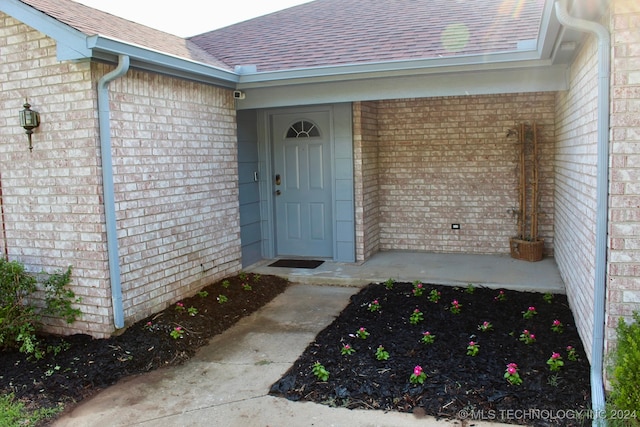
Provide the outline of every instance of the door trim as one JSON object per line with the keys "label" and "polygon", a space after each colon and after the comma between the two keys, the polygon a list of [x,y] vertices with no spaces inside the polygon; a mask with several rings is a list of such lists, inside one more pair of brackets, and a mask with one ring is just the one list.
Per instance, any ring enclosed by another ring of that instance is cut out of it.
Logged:
{"label": "door trim", "polygon": [[273,149],[274,143],[271,139],[271,115],[278,114],[321,112],[329,112],[330,124],[331,182],[333,234],[333,261],[342,262],[355,262],[355,217],[354,194],[353,155],[352,109],[350,103],[262,110],[258,113],[258,143],[262,231],[262,250],[264,259],[273,259],[276,255],[275,220],[275,198],[273,184]]}
{"label": "door trim", "polygon": [[[289,113],[271,113],[269,117],[272,128],[274,173],[281,175],[281,184],[273,183],[273,189],[276,193],[274,207],[276,215],[275,231],[277,256],[299,256],[323,259],[333,259],[334,248],[333,217],[335,210],[333,192],[334,182],[332,176],[332,148],[333,134],[330,111],[303,112],[296,111]],[[289,132],[295,124],[303,122],[311,123],[319,134],[309,137],[290,137]],[[312,218],[314,214],[319,216],[314,222]]]}

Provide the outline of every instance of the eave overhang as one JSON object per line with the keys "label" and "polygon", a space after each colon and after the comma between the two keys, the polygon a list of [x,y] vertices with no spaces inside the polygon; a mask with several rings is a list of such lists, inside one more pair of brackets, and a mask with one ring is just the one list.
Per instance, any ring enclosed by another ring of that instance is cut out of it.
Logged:
{"label": "eave overhang", "polygon": [[130,57],[132,67],[200,82],[235,89],[239,80],[239,75],[234,72],[199,62],[189,60],[176,56],[157,51],[141,46],[103,36],[97,35],[86,38],[87,47],[92,53],[92,58],[116,63],[118,55],[126,55]]}
{"label": "eave overhang", "polygon": [[413,69],[409,71],[390,70],[368,73],[335,74],[293,79],[275,79],[259,82],[245,83],[242,78],[237,88],[245,93],[244,99],[237,100],[237,109],[247,109],[373,100],[494,94],[499,93],[541,92],[566,90],[568,86],[567,74],[568,66],[563,64],[553,65],[548,61],[532,60],[497,64],[444,66]]}
{"label": "eave overhang", "polygon": [[3,0],[0,4],[0,11],[54,39],[57,47],[56,53],[58,61],[78,61],[94,59],[116,63],[118,55],[126,55],[130,57],[131,66],[137,68],[209,84],[235,89],[240,77],[232,71],[147,48],[142,46],[101,35],[88,35],[28,5],[17,0]]}
{"label": "eave overhang", "polygon": [[563,29],[553,13],[553,0],[545,2],[538,38],[522,44],[516,51],[477,55],[455,56],[424,59],[324,66],[309,68],[259,72],[250,66],[238,67],[233,71],[165,53],[103,35],[87,35],[17,0],[6,0],[0,3],[0,10],[56,40],[58,59],[76,61],[91,59],[116,63],[118,55],[129,55],[132,67],[246,92],[244,99],[238,99],[236,106],[240,109],[391,98],[566,90],[567,86],[566,71],[574,52],[566,48],[565,39],[571,42],[580,41],[579,37]]}

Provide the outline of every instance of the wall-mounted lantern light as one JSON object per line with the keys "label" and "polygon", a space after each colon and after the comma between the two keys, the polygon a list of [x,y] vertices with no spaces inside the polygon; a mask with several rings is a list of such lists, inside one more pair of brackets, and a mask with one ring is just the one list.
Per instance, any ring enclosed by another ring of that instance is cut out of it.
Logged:
{"label": "wall-mounted lantern light", "polygon": [[39,113],[30,109],[31,105],[26,101],[24,105],[23,104],[24,109],[20,111],[20,122],[21,126],[25,129],[28,136],[29,146],[29,150],[32,151],[32,139],[33,129],[38,127],[40,123],[40,118]]}

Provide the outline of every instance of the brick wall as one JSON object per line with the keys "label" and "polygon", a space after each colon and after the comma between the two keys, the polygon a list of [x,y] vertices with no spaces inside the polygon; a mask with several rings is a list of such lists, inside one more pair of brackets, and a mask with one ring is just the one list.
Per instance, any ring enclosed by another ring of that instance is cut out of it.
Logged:
{"label": "brick wall", "polygon": [[[568,91],[559,93],[557,98],[556,209],[556,259],[567,288],[569,299],[585,348],[589,349],[592,344],[595,260],[597,116],[597,40],[591,35],[572,64],[569,78],[570,86]],[[620,316],[630,318],[632,311],[640,309],[640,217],[637,210],[640,206],[640,156],[640,122],[638,118],[640,110],[640,37],[637,30],[640,19],[640,4],[626,0],[618,0],[611,3],[611,14],[606,17],[612,36],[612,60],[611,87],[609,221],[607,296],[606,305],[606,351],[610,350],[615,339],[615,327]]]}
{"label": "brick wall", "polygon": [[615,327],[620,317],[630,320],[633,310],[640,310],[640,34],[638,30],[640,26],[640,3],[632,0],[616,0],[611,4],[612,62],[611,144],[610,203],[610,227],[607,308],[607,326],[606,337],[609,345],[615,337]]}
{"label": "brick wall", "polygon": [[364,261],[370,257],[379,250],[379,199],[378,156],[377,113],[377,106],[375,102],[356,102],[353,106],[354,128],[354,161],[355,183],[356,229],[356,261]]}
{"label": "brick wall", "polygon": [[[119,232],[120,259],[125,315],[128,323],[138,320],[192,294],[210,282],[239,271],[241,256],[238,193],[237,148],[235,112],[232,91],[131,69],[125,77],[110,83],[112,136],[117,225]],[[96,75],[104,75],[110,67],[94,64]]]}
{"label": "brick wall", "polygon": [[590,348],[593,325],[593,291],[595,268],[596,192],[597,116],[597,61],[596,54],[597,46],[594,39],[590,38],[571,66],[569,90],[558,93],[557,100],[556,187],[555,222],[556,243],[555,258],[560,270],[579,331],[586,348]]}
{"label": "brick wall", "polygon": [[[125,317],[128,324],[198,291],[199,287],[240,270],[240,252],[236,133],[234,104],[231,91],[182,80],[131,70],[126,76],[110,84],[116,209]],[[104,221],[96,91],[96,81],[114,67],[88,63],[58,63],[54,40],[0,13],[0,47],[3,59],[0,63],[0,74],[7,77],[0,82],[0,163],[5,235],[0,232],[0,246],[9,259],[20,261],[32,272],[63,270],[71,264],[73,289],[81,298],[82,319],[71,326],[53,320],[48,330],[66,334],[81,332],[102,338],[114,331]],[[26,98],[41,115],[42,123],[33,135],[34,149],[29,153],[26,135],[18,123],[18,114]]]}
{"label": "brick wall", "polygon": [[[83,318],[71,327],[62,322],[53,322],[51,330],[62,333],[89,332],[102,337],[107,331],[111,317],[110,310],[111,300],[108,291],[108,274],[99,171],[96,104],[89,63],[59,63],[56,57],[56,46],[53,40],[0,12],[0,49],[2,53],[0,91],[0,167],[6,240],[0,237],[3,257],[7,252],[9,260],[22,262],[28,271],[35,273],[42,271],[52,272],[72,266],[74,290],[82,299]],[[18,114],[26,97],[41,116],[41,125],[33,133],[33,152],[29,152],[27,138],[19,123]]]}
{"label": "brick wall", "polygon": [[[554,93],[506,94],[505,95],[393,100],[377,102],[378,163],[380,250],[413,250],[420,251],[500,254],[509,252],[509,238],[517,233],[517,218],[510,210],[518,206],[516,171],[517,151],[515,140],[506,136],[508,130],[520,122],[538,122],[540,131],[540,237],[545,239],[546,254],[553,254],[553,205]],[[451,230],[452,223],[460,224],[460,230]]]}

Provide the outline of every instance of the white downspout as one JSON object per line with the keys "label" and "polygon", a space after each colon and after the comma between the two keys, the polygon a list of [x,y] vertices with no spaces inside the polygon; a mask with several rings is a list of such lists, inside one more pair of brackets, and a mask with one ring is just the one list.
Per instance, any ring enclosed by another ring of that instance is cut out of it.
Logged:
{"label": "white downspout", "polygon": [[595,22],[578,19],[569,15],[566,4],[566,0],[559,0],[555,5],[556,16],[562,25],[575,30],[594,34],[598,40],[598,84],[597,145],[596,220],[596,237],[593,333],[591,355],[591,383],[592,409],[595,415],[592,426],[606,426],[606,420],[597,416],[603,414],[605,403],[603,376],[604,340],[606,284],[608,211],[609,138],[610,92],[610,35],[606,28]]}
{"label": "white downspout", "polygon": [[110,112],[108,83],[124,75],[129,70],[130,58],[126,55],[118,55],[118,66],[112,71],[103,76],[98,82],[98,111],[102,167],[103,189],[103,204],[104,202],[109,267],[114,325],[118,329],[124,328],[124,318],[118,244],[116,222],[112,154]]}

